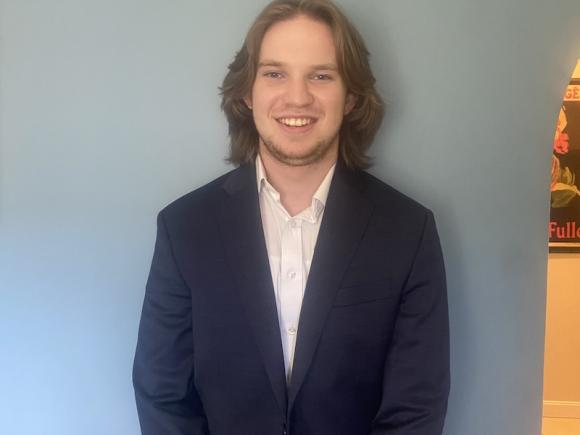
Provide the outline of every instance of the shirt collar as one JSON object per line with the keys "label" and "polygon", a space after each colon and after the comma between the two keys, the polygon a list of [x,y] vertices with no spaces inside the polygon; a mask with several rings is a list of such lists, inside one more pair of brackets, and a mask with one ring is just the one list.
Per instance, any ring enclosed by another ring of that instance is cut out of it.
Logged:
{"label": "shirt collar", "polygon": [[[307,219],[316,221],[320,216],[325,207],[325,206],[336,165],[335,163],[329,170],[313,196],[311,206],[310,208],[305,210],[296,216],[301,216],[305,213],[308,213],[312,219]],[[266,189],[280,205],[280,193],[271,185],[267,179],[265,170],[259,154],[257,154],[256,161],[256,175],[258,192],[262,192],[262,189]]]}

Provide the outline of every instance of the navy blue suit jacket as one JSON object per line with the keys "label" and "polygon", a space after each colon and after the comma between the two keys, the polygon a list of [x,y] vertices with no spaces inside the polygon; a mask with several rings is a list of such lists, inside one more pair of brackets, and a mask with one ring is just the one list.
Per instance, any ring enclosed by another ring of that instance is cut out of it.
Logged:
{"label": "navy blue suit jacket", "polygon": [[348,170],[339,160],[332,182],[303,299],[291,384],[286,384],[277,310],[260,215],[254,165],[244,165],[172,203],[159,213],[157,239],[145,296],[133,373],[139,417],[143,435],[285,435],[439,435],[442,430],[449,388],[448,318],[444,267],[439,241],[431,212],[365,172]]}

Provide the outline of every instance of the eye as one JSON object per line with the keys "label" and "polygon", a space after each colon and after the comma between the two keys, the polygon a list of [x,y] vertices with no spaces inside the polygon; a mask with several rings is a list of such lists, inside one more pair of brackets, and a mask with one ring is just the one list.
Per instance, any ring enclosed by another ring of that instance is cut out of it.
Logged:
{"label": "eye", "polygon": [[332,76],[328,74],[315,74],[314,76],[313,74],[313,79],[316,80],[323,81],[328,80],[332,80]]}
{"label": "eye", "polygon": [[274,71],[270,71],[263,73],[263,76],[269,78],[275,79],[279,79],[283,77],[282,74],[282,73]]}

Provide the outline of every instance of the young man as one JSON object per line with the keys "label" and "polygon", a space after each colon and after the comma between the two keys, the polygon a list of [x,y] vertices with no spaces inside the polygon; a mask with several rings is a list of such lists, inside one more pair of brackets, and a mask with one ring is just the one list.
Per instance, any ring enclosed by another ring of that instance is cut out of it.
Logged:
{"label": "young man", "polygon": [[278,0],[268,5],[253,24],[222,85],[222,106],[228,118],[232,143],[230,159],[240,167],[171,204],[159,214],[157,240],[145,297],[134,368],[134,386],[143,435],[287,435],[430,435],[441,434],[449,389],[448,320],[443,260],[431,212],[361,170],[368,164],[365,153],[382,121],[383,109],[368,63],[368,54],[359,34],[330,0]]}

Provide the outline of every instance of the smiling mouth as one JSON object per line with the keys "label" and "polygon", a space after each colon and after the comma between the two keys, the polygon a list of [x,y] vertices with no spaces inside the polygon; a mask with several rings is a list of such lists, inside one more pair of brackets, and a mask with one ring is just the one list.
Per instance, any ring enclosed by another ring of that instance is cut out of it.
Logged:
{"label": "smiling mouth", "polygon": [[316,122],[316,118],[306,117],[285,117],[281,118],[277,118],[276,121],[285,126],[292,127],[304,127],[312,124]]}

